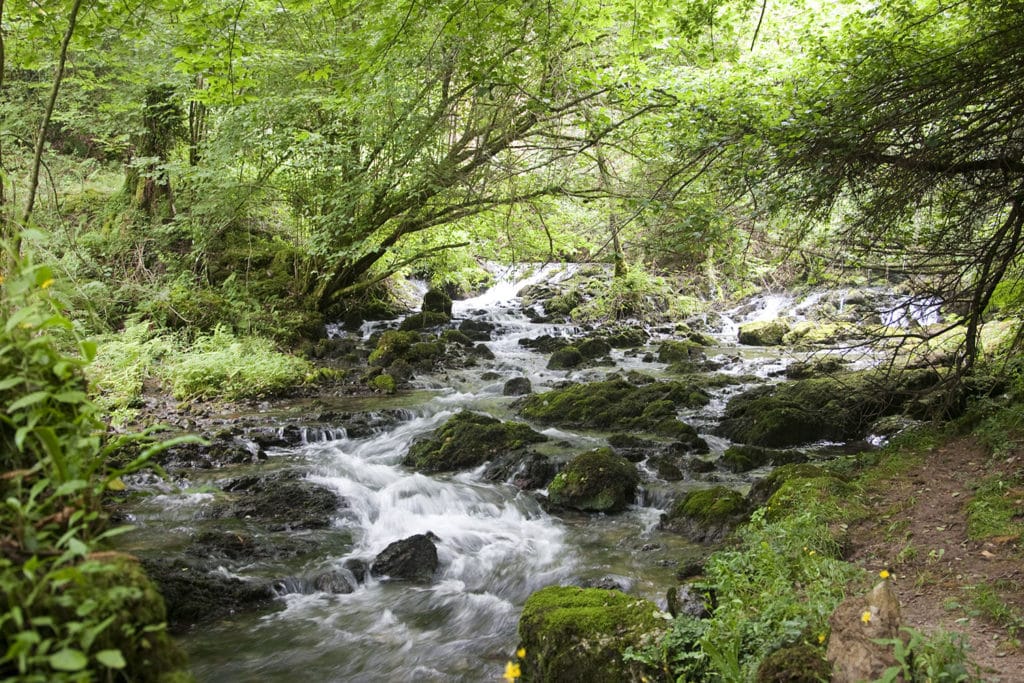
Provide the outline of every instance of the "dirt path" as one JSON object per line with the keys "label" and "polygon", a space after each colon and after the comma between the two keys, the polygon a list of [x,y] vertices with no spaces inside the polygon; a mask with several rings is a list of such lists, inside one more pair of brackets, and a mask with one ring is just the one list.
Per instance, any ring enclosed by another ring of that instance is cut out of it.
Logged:
{"label": "dirt path", "polygon": [[[969,641],[972,659],[981,666],[984,680],[1005,683],[1024,683],[1024,621],[1024,551],[1018,536],[977,541],[967,538],[967,505],[974,495],[976,482],[997,475],[1019,478],[1024,464],[1024,453],[993,460],[973,439],[958,440],[929,453],[921,464],[868,492],[868,501],[878,514],[850,529],[852,560],[875,572],[886,568],[893,574],[901,603],[904,624],[928,633],[938,629],[966,634]],[[1024,501],[1014,498],[1020,514],[1024,516]],[[1024,491],[1010,493],[1024,497]]]}

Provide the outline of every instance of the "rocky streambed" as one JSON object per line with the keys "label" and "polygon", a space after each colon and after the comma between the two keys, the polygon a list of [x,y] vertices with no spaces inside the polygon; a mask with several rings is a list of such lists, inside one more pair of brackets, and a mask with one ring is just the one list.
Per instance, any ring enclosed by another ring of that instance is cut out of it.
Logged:
{"label": "rocky streambed", "polygon": [[[334,349],[365,362],[360,383],[379,392],[372,396],[332,396],[260,406],[239,414],[205,415],[196,424],[209,443],[179,446],[160,456],[169,478],[138,475],[118,512],[136,527],[122,547],[140,556],[166,596],[172,626],[186,644],[199,680],[292,680],[299,670],[308,680],[482,680],[495,678],[517,643],[517,624],[528,596],[552,585],[599,586],[646,598],[665,609],[679,582],[699,569],[702,556],[795,468],[809,468],[850,441],[882,437],[928,411],[919,392],[939,379],[927,368],[896,377],[872,369],[873,356],[857,342],[875,326],[921,324],[901,300],[883,289],[817,292],[808,297],[761,296],[729,311],[690,317],[587,327],[572,323],[573,310],[598,296],[600,287],[581,287],[578,268],[549,267],[511,273],[479,297],[456,302],[428,292],[420,311],[403,319],[332,331]],[[597,271],[587,275],[592,283],[610,275]]]}

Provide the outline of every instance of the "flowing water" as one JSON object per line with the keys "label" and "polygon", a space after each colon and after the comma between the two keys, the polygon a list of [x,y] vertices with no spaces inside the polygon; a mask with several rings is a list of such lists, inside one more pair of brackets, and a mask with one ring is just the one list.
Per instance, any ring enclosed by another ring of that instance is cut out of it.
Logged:
{"label": "flowing water", "polygon": [[[405,420],[371,435],[350,439],[341,424],[298,447],[274,451],[257,469],[302,467],[312,481],[333,489],[346,501],[328,532],[319,534],[316,560],[304,556],[294,572],[345,570],[346,560],[370,561],[391,542],[420,533],[435,533],[441,569],[429,586],[369,579],[348,595],[319,592],[288,582],[279,583],[280,596],[273,608],[198,627],[183,639],[200,681],[441,681],[496,680],[516,644],[516,626],[523,603],[532,592],[544,586],[610,578],[631,591],[662,604],[677,563],[695,550],[687,541],[656,528],[660,513],[686,488],[712,485],[704,481],[648,482],[634,506],[617,516],[571,514],[555,517],[543,511],[533,494],[482,480],[481,470],[429,477],[399,465],[410,444],[464,408],[513,419],[512,399],[501,395],[505,380],[525,374],[539,392],[564,379],[602,379],[611,367],[570,372],[546,370],[547,357],[520,346],[519,338],[580,334],[573,326],[533,323],[522,313],[516,293],[525,283],[557,281],[572,271],[547,267],[526,278],[516,271],[480,297],[455,303],[454,319],[481,319],[497,325],[489,346],[496,358],[475,368],[419,377],[417,391],[377,404],[401,407]],[[754,373],[763,379],[779,373],[791,359],[774,350],[742,348],[733,343],[738,322],[770,318],[795,305],[791,298],[774,296],[713,322],[722,345],[709,351],[729,374]],[[136,509],[137,543],[144,546],[147,533],[168,548],[181,547],[194,531],[196,517],[213,496],[204,491],[188,493],[164,492]],[[603,435],[549,429],[552,440],[540,449],[562,458],[604,444]],[[707,408],[683,416],[703,432],[710,429],[736,387],[720,390]],[[616,368],[661,374],[664,365],[642,361],[639,354],[613,351]],[[749,481],[720,471],[719,481],[741,488]],[[240,577],[265,575],[266,567],[235,569]],[[724,440],[705,435],[715,453],[729,445]]]}

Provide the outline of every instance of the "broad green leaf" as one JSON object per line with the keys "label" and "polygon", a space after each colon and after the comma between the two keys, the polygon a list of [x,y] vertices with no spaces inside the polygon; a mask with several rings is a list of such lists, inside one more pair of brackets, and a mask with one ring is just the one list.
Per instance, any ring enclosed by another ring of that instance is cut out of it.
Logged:
{"label": "broad green leaf", "polygon": [[84,653],[78,650],[69,648],[65,648],[51,655],[48,659],[50,666],[58,671],[73,672],[81,671],[86,668],[88,664],[88,660]]}
{"label": "broad green leaf", "polygon": [[126,667],[126,662],[120,650],[116,649],[108,649],[97,652],[95,656],[97,660],[104,666],[114,669],[122,669]]}

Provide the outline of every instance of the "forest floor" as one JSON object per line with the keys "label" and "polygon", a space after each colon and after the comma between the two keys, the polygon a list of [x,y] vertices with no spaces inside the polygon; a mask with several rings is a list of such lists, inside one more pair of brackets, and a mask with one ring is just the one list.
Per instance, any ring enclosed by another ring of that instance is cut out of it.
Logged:
{"label": "forest floor", "polygon": [[[1024,451],[993,457],[970,437],[942,444],[893,478],[882,480],[868,494],[868,504],[879,513],[850,527],[850,559],[875,572],[885,569],[891,571],[900,601],[903,624],[927,634],[940,630],[965,634],[971,658],[980,667],[982,680],[1003,683],[1024,682],[1024,552],[1019,534],[976,541],[968,536],[968,505],[975,496],[979,481],[995,479],[1018,483],[1024,470]],[[1019,517],[1024,514],[1024,487],[1006,491]]]}

